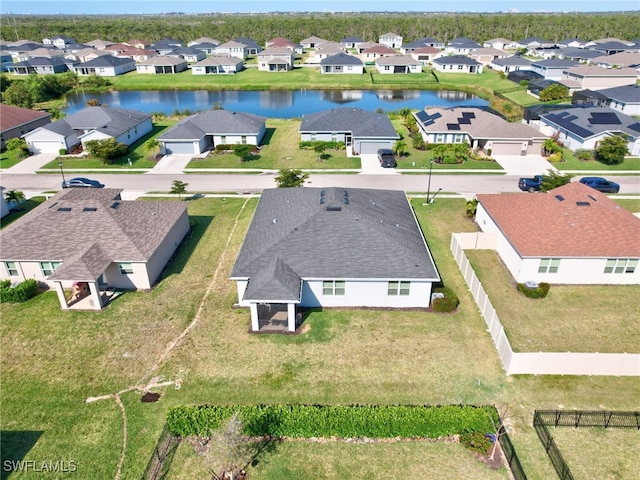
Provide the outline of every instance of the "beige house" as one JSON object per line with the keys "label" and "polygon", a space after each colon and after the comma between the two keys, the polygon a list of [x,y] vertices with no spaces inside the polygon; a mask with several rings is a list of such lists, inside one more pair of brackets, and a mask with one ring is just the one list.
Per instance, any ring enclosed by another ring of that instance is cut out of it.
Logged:
{"label": "beige house", "polygon": [[56,290],[62,309],[78,309],[101,310],[114,290],[150,289],[158,279],[166,265],[190,229],[186,203],[177,201],[125,201],[120,198],[121,189],[67,189],[57,194],[0,232],[0,278],[18,282],[31,278]]}
{"label": "beige house", "polygon": [[605,68],[593,65],[582,65],[564,70],[560,82],[572,89],[583,89],[598,90],[627,85],[635,84],[640,75],[632,68]]}
{"label": "beige house", "polygon": [[289,48],[283,47],[273,47],[273,46],[265,49],[258,53],[257,57],[258,59],[258,71],[265,71],[274,72],[283,71],[290,71],[293,67],[296,52]]}
{"label": "beige house", "polygon": [[401,35],[391,32],[389,32],[379,36],[378,42],[383,45],[385,45],[393,49],[400,49],[403,43],[403,38]]}
{"label": "beige house", "polygon": [[477,49],[471,51],[468,55],[471,58],[486,66],[490,65],[494,60],[499,59],[506,58],[512,55],[502,50],[491,47],[485,47]]}
{"label": "beige house", "polygon": [[205,59],[191,66],[192,74],[195,75],[222,74],[234,74],[244,69],[244,62],[241,58],[229,55],[211,55]]}
{"label": "beige house", "polygon": [[181,58],[162,56],[155,56],[136,64],[137,73],[144,74],[173,74],[181,72],[188,68],[188,64],[185,59]]}

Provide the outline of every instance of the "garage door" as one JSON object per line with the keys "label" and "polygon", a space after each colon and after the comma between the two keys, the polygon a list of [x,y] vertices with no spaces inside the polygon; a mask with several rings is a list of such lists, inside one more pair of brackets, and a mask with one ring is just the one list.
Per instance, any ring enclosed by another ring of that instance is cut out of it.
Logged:
{"label": "garage door", "polygon": [[60,149],[64,146],[58,141],[53,142],[39,141],[34,141],[31,146],[32,153],[53,153],[58,154]]}
{"label": "garage door", "polygon": [[165,146],[165,152],[168,154],[194,154],[194,147],[192,142],[185,143],[179,142],[169,142],[164,144]]}
{"label": "garage door", "polygon": [[376,154],[378,149],[384,148],[388,149],[392,147],[392,142],[387,141],[383,142],[360,142],[360,154]]}
{"label": "garage door", "polygon": [[492,149],[492,155],[521,155],[522,151],[522,142],[514,143],[499,143],[494,141]]}

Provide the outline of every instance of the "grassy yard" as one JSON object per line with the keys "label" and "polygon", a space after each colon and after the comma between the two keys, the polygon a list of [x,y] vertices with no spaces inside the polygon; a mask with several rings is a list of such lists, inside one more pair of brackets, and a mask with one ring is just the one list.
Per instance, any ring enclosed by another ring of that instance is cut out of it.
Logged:
{"label": "grassy yard", "polygon": [[263,146],[258,154],[251,156],[243,161],[234,154],[222,154],[212,153],[203,159],[193,159],[186,168],[247,168],[270,169],[296,168],[301,169],[360,169],[360,159],[356,157],[347,157],[345,150],[328,150],[324,153],[327,158],[321,161],[318,153],[312,150],[303,150],[299,148],[299,142],[300,136],[299,131],[301,120],[291,119],[268,119],[266,125],[268,130]]}
{"label": "grassy yard", "polygon": [[[157,388],[163,395],[158,403],[142,403],[139,390],[121,394],[127,421],[127,438],[122,479],[140,479],[170,407],[186,404],[285,403],[353,404],[506,404],[512,417],[512,438],[530,479],[551,479],[555,474],[530,424],[533,410],[559,407],[625,409],[637,408],[637,379],[608,377],[505,376],[485,327],[448,250],[451,231],[475,231],[475,225],[465,217],[463,199],[442,199],[425,207],[421,198],[412,202],[444,282],[458,292],[462,303],[457,313],[445,315],[410,311],[327,310],[310,314],[303,334],[294,336],[249,334],[249,311],[231,308],[236,300],[236,288],[227,278],[257,203],[256,199],[204,198],[190,202],[189,210],[194,226],[193,234],[152,292],[126,293],[101,313],[61,312],[54,292],[47,292],[22,305],[0,304],[2,347],[0,351],[3,459],[18,456],[37,461],[62,459],[77,461],[79,479],[114,478],[122,444],[122,413],[112,398],[85,404],[88,397],[110,394],[156,379],[182,381],[182,388]],[[456,445],[433,444],[348,445],[284,443],[250,469],[250,478],[359,478],[389,478],[391,472],[407,470],[413,478],[425,477],[422,468],[437,478],[505,478],[504,473],[489,471]],[[201,457],[197,457],[181,445],[169,478],[193,478],[206,475]],[[199,319],[180,344],[155,366],[167,347],[194,318],[198,311]],[[617,336],[608,338],[612,344],[622,340]],[[300,477],[292,477],[288,472],[300,472]]]}
{"label": "grassy yard", "polygon": [[10,213],[1,219],[0,228],[3,228],[17,220],[19,218],[38,206],[40,204],[45,201],[45,197],[39,196],[28,198],[17,207],[18,208],[13,208]]}
{"label": "grassy yard", "polygon": [[5,150],[0,153],[0,169],[7,169],[15,165],[20,162],[24,158],[19,155],[18,150]]}
{"label": "grassy yard", "polygon": [[[145,142],[151,138],[156,138],[162,134],[165,130],[177,123],[176,121],[167,120],[153,121],[153,129],[151,133],[136,142],[129,148],[129,152],[125,156],[115,159],[112,164],[105,164],[100,160],[89,156],[85,157],[67,156],[59,157],[43,166],[43,169],[58,169],[58,163],[62,162],[64,170],[83,169],[98,169],[102,168],[107,169],[121,168],[125,171],[128,169],[150,169],[155,166],[156,161],[149,158],[149,154],[144,147]],[[131,159],[131,165],[128,164]]]}
{"label": "grassy yard", "polygon": [[640,157],[626,157],[622,163],[617,165],[609,165],[593,160],[584,161],[577,159],[575,155],[571,150],[564,148],[563,151],[563,161],[554,163],[553,165],[560,170],[576,170],[580,171],[603,170],[609,171],[612,175],[619,171],[633,171],[640,172]]}

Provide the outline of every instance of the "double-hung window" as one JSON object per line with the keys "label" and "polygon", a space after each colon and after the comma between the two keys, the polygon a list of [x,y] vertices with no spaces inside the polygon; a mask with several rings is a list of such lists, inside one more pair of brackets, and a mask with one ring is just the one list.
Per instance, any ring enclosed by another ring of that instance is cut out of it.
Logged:
{"label": "double-hung window", "polygon": [[5,262],[5,265],[8,275],[13,277],[14,276],[18,276],[19,272],[17,267],[16,262]]}
{"label": "double-hung window", "polygon": [[133,268],[131,263],[119,263],[118,265],[119,271],[121,275],[133,274]]}
{"label": "double-hung window", "polygon": [[388,296],[410,296],[410,286],[411,282],[407,281],[388,281]]}
{"label": "double-hung window", "polygon": [[539,263],[538,273],[557,273],[559,269],[560,259],[548,258],[542,258]]}
{"label": "double-hung window", "polygon": [[607,259],[604,271],[604,273],[612,273],[616,274],[623,273],[634,273],[638,265],[639,261],[638,259]]}
{"label": "double-hung window", "polygon": [[328,281],[323,281],[323,295],[334,296],[345,296],[345,281],[335,280],[330,280]]}
{"label": "double-hung window", "polygon": [[40,266],[42,271],[43,276],[47,277],[51,275],[61,264],[61,262],[40,262]]}

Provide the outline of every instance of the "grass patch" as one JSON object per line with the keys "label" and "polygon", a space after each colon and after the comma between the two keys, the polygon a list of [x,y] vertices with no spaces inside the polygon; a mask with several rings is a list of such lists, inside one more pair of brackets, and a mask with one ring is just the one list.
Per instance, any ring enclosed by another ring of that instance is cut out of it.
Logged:
{"label": "grass patch", "polygon": [[[61,162],[64,169],[74,170],[75,169],[113,169],[117,168],[128,169],[151,169],[157,164],[156,160],[150,158],[144,147],[144,143],[151,138],[156,138],[162,134],[165,130],[176,123],[176,121],[166,120],[162,121],[153,121],[153,131],[137,141],[129,147],[129,151],[125,156],[115,159],[112,164],[105,164],[99,159],[88,156],[66,156],[58,157],[41,168],[46,169],[59,169],[58,163]],[[129,158],[132,162],[129,166]]]}
{"label": "grass patch", "polygon": [[28,199],[23,202],[17,207],[12,208],[9,214],[2,218],[0,222],[0,228],[3,228],[12,223],[27,213],[35,208],[39,205],[46,200],[44,196],[36,196]]}
{"label": "grass patch", "polygon": [[579,160],[571,150],[564,148],[563,151],[563,162],[554,162],[553,165],[560,170],[567,170],[590,171],[599,170],[608,171],[612,174],[614,174],[618,171],[640,171],[640,157],[626,157],[622,163],[617,165],[609,165],[593,160],[583,161],[585,160]]}
{"label": "grass patch", "polygon": [[360,158],[347,157],[345,150],[328,150],[324,153],[329,157],[325,160],[319,160],[319,154],[312,150],[303,150],[299,148],[300,135],[299,130],[302,121],[298,119],[267,119],[266,124],[268,131],[264,145],[258,154],[249,157],[244,161],[234,154],[224,154],[212,153],[203,159],[192,159],[186,168],[238,168],[276,170],[286,168],[309,169],[360,169]]}
{"label": "grass patch", "polygon": [[[640,304],[629,299],[640,297],[640,285],[552,285],[547,297],[540,299],[531,299],[518,293],[515,288],[515,283],[495,252],[490,250],[466,250],[466,254],[491,300],[504,327],[513,349],[520,352],[617,352],[640,353],[640,333],[634,320],[640,317]],[[589,313],[585,315],[576,314],[584,310],[585,305],[589,305]],[[610,341],[612,337],[616,338],[615,342]]]}
{"label": "grass patch", "polygon": [[19,163],[24,158],[19,150],[6,150],[0,153],[0,169],[7,169]]}

